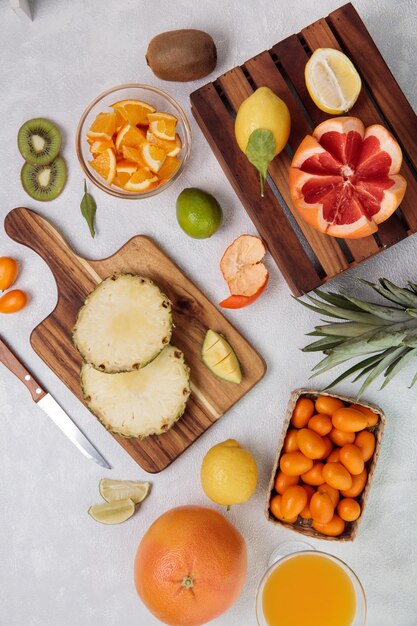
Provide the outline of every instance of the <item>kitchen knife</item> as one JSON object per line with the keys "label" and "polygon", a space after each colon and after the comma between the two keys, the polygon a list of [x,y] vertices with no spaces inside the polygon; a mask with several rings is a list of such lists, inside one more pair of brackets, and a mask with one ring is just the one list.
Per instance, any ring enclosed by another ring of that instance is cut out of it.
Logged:
{"label": "kitchen knife", "polygon": [[6,344],[0,337],[0,361],[22,382],[23,382],[31,394],[33,400],[54,422],[83,454],[88,458],[93,460],[99,465],[105,468],[111,469],[111,467],[101,454],[95,448],[81,431],[50,394],[42,388],[30,372],[25,367]]}

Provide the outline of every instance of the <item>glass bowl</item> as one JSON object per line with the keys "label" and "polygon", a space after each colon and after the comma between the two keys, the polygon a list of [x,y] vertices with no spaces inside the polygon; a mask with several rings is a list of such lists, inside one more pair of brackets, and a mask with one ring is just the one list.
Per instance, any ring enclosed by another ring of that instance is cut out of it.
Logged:
{"label": "glass bowl", "polygon": [[288,553],[271,564],[274,559],[270,559],[270,566],[260,581],[256,597],[256,613],[258,626],[269,626],[265,618],[263,610],[263,593],[266,582],[273,571],[285,562],[295,557],[302,555],[316,555],[327,558],[337,564],[348,576],[353,586],[356,600],[356,612],[351,626],[364,626],[366,621],[367,605],[365,592],[359,579],[350,567],[340,559],[332,555],[311,548],[310,550],[300,549],[296,548],[293,552]]}
{"label": "glass bowl", "polygon": [[[153,86],[142,84],[125,84],[107,90],[95,98],[84,111],[79,122],[76,133],[76,151],[81,166],[89,180],[100,189],[113,196],[125,199],[142,199],[151,197],[160,193],[169,187],[181,176],[189,156],[191,145],[191,129],[187,118],[183,110],[175,100],[167,93]],[[177,132],[182,142],[182,149],[178,156],[180,166],[173,176],[165,183],[144,193],[126,191],[116,186],[109,185],[89,164],[92,156],[89,150],[86,134],[98,113],[103,112],[112,112],[110,105],[123,99],[138,99],[153,105],[158,111],[170,113],[178,117]]]}

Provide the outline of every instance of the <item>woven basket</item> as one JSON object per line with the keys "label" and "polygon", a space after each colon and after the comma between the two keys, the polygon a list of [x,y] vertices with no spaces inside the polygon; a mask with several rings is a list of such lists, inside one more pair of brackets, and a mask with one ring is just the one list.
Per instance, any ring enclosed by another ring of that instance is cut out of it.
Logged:
{"label": "woven basket", "polygon": [[362,518],[371,486],[380,449],[385,423],[385,416],[379,407],[375,405],[363,402],[359,403],[363,406],[372,409],[380,417],[377,425],[368,429],[374,433],[376,438],[376,445],[374,453],[370,460],[365,464],[368,474],[367,482],[363,491],[358,500],[361,506],[361,514],[359,518],[353,522],[346,523],[345,531],[339,537],[332,537],[326,536],[313,529],[310,521],[306,521],[299,517],[297,521],[291,524],[282,522],[274,517],[271,513],[269,509],[270,500],[274,494],[274,483],[277,471],[279,467],[279,462],[285,437],[287,433],[294,408],[297,401],[301,396],[310,398],[314,401],[320,396],[324,395],[339,399],[348,404],[358,404],[354,399],[329,393],[305,389],[297,389],[291,393],[281,434],[278,444],[278,449],[269,484],[265,513],[267,520],[273,524],[289,528],[308,537],[330,541],[353,541],[357,535],[360,522]]}

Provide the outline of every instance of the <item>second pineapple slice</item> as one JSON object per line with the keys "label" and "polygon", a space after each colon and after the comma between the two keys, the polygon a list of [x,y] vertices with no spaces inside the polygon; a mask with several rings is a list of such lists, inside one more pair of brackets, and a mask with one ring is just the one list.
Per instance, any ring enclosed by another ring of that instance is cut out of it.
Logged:
{"label": "second pineapple slice", "polygon": [[222,335],[210,329],[206,333],[201,352],[201,357],[206,366],[218,377],[227,381],[237,384],[241,383],[242,377],[239,362],[232,347]]}
{"label": "second pineapple slice", "polygon": [[161,434],[169,429],[183,414],[190,392],[189,369],[185,362],[183,353],[176,347],[169,345],[148,366],[136,371],[112,374],[102,373],[84,362],[81,372],[81,385],[87,406],[98,418],[108,430],[126,437],[138,437],[142,438],[155,434]]}

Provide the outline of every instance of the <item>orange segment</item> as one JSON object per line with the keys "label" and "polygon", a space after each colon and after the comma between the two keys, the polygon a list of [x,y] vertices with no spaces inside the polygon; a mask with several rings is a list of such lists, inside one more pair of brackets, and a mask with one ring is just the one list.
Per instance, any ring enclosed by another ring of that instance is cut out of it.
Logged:
{"label": "orange segment", "polygon": [[113,182],[116,172],[116,159],[114,151],[110,148],[107,148],[104,152],[100,154],[94,159],[90,163],[91,167],[95,169],[101,177],[105,179],[108,184],[110,184]]}
{"label": "orange segment", "polygon": [[115,109],[116,121],[116,132],[117,132],[125,125],[126,121],[126,120],[119,109]]}
{"label": "orange segment", "polygon": [[158,177],[154,174],[148,170],[141,168],[134,173],[124,187],[126,190],[133,191],[144,191],[154,186],[154,183],[158,183]]}
{"label": "orange segment", "polygon": [[103,139],[108,140],[112,139],[112,137],[116,130],[116,115],[113,113],[99,113],[87,133],[87,137],[95,139]]}
{"label": "orange segment", "polygon": [[122,172],[121,173],[117,173],[114,179],[112,184],[124,189],[126,184],[129,180],[131,178],[131,174],[130,174]]}
{"label": "orange segment", "polygon": [[180,165],[180,161],[174,157],[166,157],[165,161],[161,167],[158,172],[158,177],[161,179],[167,180],[171,178],[175,173],[178,169]]}
{"label": "orange segment", "polygon": [[132,147],[123,145],[122,148],[122,154],[124,159],[134,162],[138,164],[142,167],[147,167],[142,156],[141,150],[137,148]]}
{"label": "orange segment", "polygon": [[146,164],[153,172],[157,173],[160,169],[166,159],[166,155],[164,150],[158,146],[147,143],[142,145],[142,157]]}
{"label": "orange segment", "polygon": [[171,141],[175,140],[177,118],[170,114],[162,112],[157,112],[148,114],[149,125],[149,129],[154,135],[160,139]]}
{"label": "orange segment", "polygon": [[126,99],[128,100],[123,100],[111,105],[116,113],[118,111],[125,121],[134,126],[138,124],[147,125],[148,121],[147,117],[148,113],[154,113],[156,109],[152,106],[142,101],[138,100]]}
{"label": "orange segment", "polygon": [[134,126],[133,126],[128,123],[126,123],[120,130],[117,135],[115,143],[116,148],[119,152],[122,146],[129,146],[138,148],[146,141],[146,137],[144,131],[140,130]]}
{"label": "orange segment", "polygon": [[176,156],[181,151],[182,147],[182,143],[178,133],[175,137],[175,139],[170,141],[161,139],[148,130],[146,134],[146,138],[149,143],[156,145],[160,147],[165,150],[167,156],[172,157]]}
{"label": "orange segment", "polygon": [[116,163],[116,172],[118,176],[122,173],[125,173],[129,175],[129,179],[132,174],[136,172],[138,168],[138,164],[124,159],[122,159]]}
{"label": "orange segment", "polygon": [[114,144],[112,140],[96,140],[91,144],[90,148],[90,152],[94,155],[100,154],[106,150],[106,149],[110,148],[114,149],[115,148]]}

